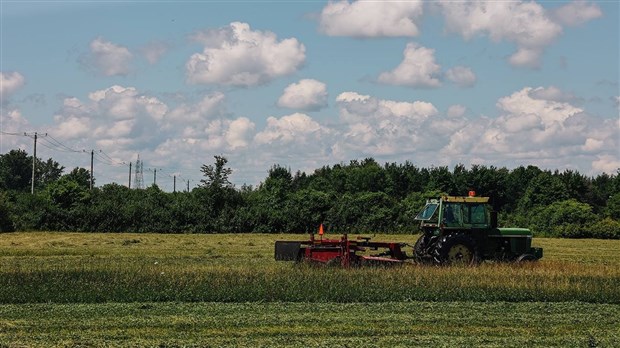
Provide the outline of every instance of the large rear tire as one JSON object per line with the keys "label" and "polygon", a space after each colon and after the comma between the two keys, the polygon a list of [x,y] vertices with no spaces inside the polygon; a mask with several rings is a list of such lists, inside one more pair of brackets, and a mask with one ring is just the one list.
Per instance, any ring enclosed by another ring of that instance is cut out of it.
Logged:
{"label": "large rear tire", "polygon": [[479,260],[479,258],[475,240],[469,236],[461,233],[458,233],[441,237],[434,251],[434,256],[433,258],[436,263],[444,265],[471,265],[476,264]]}

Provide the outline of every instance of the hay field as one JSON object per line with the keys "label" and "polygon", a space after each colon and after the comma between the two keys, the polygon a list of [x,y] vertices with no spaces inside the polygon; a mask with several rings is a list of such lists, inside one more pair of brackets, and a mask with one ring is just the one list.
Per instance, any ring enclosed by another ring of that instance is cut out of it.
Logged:
{"label": "hay field", "polygon": [[[465,346],[578,346],[591,345],[612,346],[620,337],[620,241],[547,239],[535,239],[534,244],[545,248],[545,256],[540,262],[526,265],[485,263],[477,267],[440,267],[409,265],[394,268],[338,269],[311,267],[273,261],[273,241],[283,239],[301,240],[305,235],[249,234],[199,235],[42,233],[14,233],[0,235],[0,346],[99,346],[386,346],[460,345]],[[372,240],[415,242],[416,235],[377,235]]]}

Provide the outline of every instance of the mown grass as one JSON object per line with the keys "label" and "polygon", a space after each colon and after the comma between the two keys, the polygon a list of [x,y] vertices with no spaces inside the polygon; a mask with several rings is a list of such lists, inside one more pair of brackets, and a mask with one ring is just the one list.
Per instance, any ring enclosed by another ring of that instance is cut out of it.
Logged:
{"label": "mown grass", "polygon": [[41,347],[62,346],[96,347],[139,346],[165,347],[192,346],[220,347],[224,346],[245,347],[299,346],[304,347],[408,347],[414,346],[435,347],[453,346],[466,347],[611,347],[620,342],[620,307],[616,305],[577,303],[438,302],[362,303],[342,304],[332,303],[167,303],[52,304],[0,305],[0,345]]}
{"label": "mown grass", "polygon": [[[575,301],[620,304],[620,241],[536,239],[534,244],[545,247],[545,256],[542,261],[530,264],[486,263],[476,267],[440,267],[409,265],[403,267],[350,269],[324,268],[273,261],[273,241],[280,239],[304,239],[302,235],[163,235],[141,234],[17,233],[1,235],[0,249],[0,303],[80,303],[178,301],[184,302],[341,302],[464,301],[549,301],[556,302]],[[376,236],[376,240],[395,240],[413,243],[417,236],[405,235]]]}
{"label": "mown grass", "polygon": [[[267,347],[286,346],[319,347],[437,346],[490,347],[613,347],[620,339],[620,241],[536,239],[534,244],[545,248],[545,259],[531,264],[485,263],[477,267],[439,267],[412,265],[390,268],[337,269],[273,261],[273,241],[284,239],[301,240],[305,235],[170,235],[146,234],[13,233],[0,235],[0,347],[186,347]],[[375,239],[414,243],[417,235],[378,235]]]}

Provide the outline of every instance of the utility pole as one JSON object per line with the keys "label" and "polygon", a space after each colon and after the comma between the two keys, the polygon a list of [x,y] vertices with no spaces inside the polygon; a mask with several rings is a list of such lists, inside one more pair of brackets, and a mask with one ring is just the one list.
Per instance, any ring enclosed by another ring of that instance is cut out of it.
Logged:
{"label": "utility pole", "polygon": [[[34,140],[33,149],[33,158],[32,167],[31,188],[31,194],[34,194],[35,179],[35,175],[36,169],[35,171],[37,155],[36,154],[37,145],[37,141],[39,134],[36,132],[32,133],[34,134],[24,133],[24,136],[32,136]],[[40,136],[44,136],[43,137],[47,136],[47,133],[44,134]]]}
{"label": "utility pole", "polygon": [[187,192],[191,191],[189,189],[189,178],[187,181]]}
{"label": "utility pole", "polygon": [[156,185],[156,176],[157,170],[155,167],[154,172],[154,183],[152,184]]}
{"label": "utility pole", "polygon": [[174,175],[173,178],[173,192],[176,193],[176,175]]}
{"label": "utility pole", "polygon": [[34,143],[32,168],[31,188],[31,194],[34,194],[35,176],[35,172],[36,154],[37,134],[37,132],[35,132],[34,135]]}
{"label": "utility pole", "polygon": [[132,162],[130,162],[129,165],[129,175],[128,188],[131,189],[131,182],[132,166]]}
{"label": "utility pole", "polygon": [[94,176],[93,169],[93,164],[94,154],[94,150],[91,150],[91,159],[90,180],[90,190],[92,190],[93,186],[93,174]]}

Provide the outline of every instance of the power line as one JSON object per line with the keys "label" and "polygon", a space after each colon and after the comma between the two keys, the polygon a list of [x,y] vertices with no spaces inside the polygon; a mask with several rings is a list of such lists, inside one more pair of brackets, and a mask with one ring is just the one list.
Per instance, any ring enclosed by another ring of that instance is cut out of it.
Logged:
{"label": "power line", "polygon": [[95,150],[92,150],[94,159],[98,162],[106,165],[113,166],[120,166],[119,164],[113,163],[108,160],[104,157],[100,155],[96,152],[93,151]]}
{"label": "power line", "polygon": [[48,135],[50,139],[60,147],[64,148],[67,152],[83,152],[80,150],[73,149],[64,144],[52,136],[50,135]]}
{"label": "power line", "polygon": [[63,152],[72,153],[76,153],[81,152],[83,151],[74,150],[69,148],[65,146],[62,146],[45,138],[43,138],[39,139],[45,142],[44,144],[43,142],[40,144],[52,150]]}

